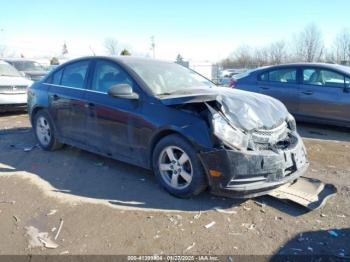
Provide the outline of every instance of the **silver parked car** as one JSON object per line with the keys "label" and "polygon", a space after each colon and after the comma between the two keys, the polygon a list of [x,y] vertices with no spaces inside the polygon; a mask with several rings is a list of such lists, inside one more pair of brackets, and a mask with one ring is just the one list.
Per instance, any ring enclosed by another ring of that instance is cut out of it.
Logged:
{"label": "silver parked car", "polygon": [[6,62],[0,60],[0,111],[6,111],[21,108],[25,108],[27,103],[27,89],[32,83],[32,81],[25,78],[19,73],[16,69]]}
{"label": "silver parked car", "polygon": [[315,63],[300,63],[296,64],[288,64],[259,68],[233,77],[232,86],[234,88],[260,93],[271,96],[280,100],[296,118],[302,121],[312,122],[335,125],[350,127],[350,68],[345,66],[331,64]]}
{"label": "silver parked car", "polygon": [[4,60],[13,66],[19,71],[21,72],[23,76],[34,81],[37,81],[47,74],[48,70],[44,68],[41,64],[35,61],[21,58],[8,58]]}

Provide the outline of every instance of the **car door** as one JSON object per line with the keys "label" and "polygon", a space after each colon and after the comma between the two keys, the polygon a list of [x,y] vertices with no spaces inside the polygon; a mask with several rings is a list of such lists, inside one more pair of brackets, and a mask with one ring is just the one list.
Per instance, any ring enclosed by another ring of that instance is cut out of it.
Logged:
{"label": "car door", "polygon": [[87,137],[94,150],[118,159],[129,161],[135,158],[135,150],[136,142],[134,141],[136,126],[139,120],[138,114],[140,110],[140,104],[139,100],[112,97],[107,94],[108,90],[114,85],[121,84],[129,84],[136,92],[140,93],[140,90],[132,79],[120,66],[113,62],[105,60],[97,60],[95,63],[89,90],[86,96],[88,105],[86,113],[87,115]]}
{"label": "car door", "polygon": [[285,68],[270,69],[272,70],[265,71],[258,76],[257,86],[258,92],[267,95],[271,96],[281,101],[287,108],[290,112],[294,114],[298,112],[299,99],[298,95],[298,91],[299,87],[297,79],[298,73],[297,67],[283,67]]}
{"label": "car door", "polygon": [[87,60],[69,64],[55,73],[53,75],[49,90],[49,112],[53,119],[56,128],[59,134],[63,139],[71,141],[75,143],[85,143],[86,141],[84,136],[85,126],[85,102],[84,98],[86,90],[87,74],[90,62]]}
{"label": "car door", "polygon": [[334,121],[350,121],[350,108],[349,79],[343,74],[334,70],[317,67],[304,67],[302,70],[302,83],[300,91],[300,112],[302,116]]}

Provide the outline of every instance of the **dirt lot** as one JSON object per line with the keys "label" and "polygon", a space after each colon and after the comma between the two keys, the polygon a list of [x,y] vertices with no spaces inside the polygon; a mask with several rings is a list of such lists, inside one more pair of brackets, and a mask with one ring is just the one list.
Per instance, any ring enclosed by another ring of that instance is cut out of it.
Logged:
{"label": "dirt lot", "polygon": [[[218,255],[239,254],[330,254],[350,257],[350,131],[326,127],[316,127],[300,124],[300,133],[304,136],[311,164],[307,176],[320,179],[325,182],[334,184],[338,190],[338,194],[330,199],[323,208],[310,212],[294,203],[284,203],[270,197],[265,197],[244,201],[215,197],[205,193],[193,199],[183,200],[172,197],[159,187],[150,172],[142,169],[95,155],[67,146],[61,150],[53,152],[45,152],[38,148],[28,149],[36,144],[26,114],[16,114],[0,115],[0,236],[0,254],[177,254],[214,254]],[[33,229],[48,233],[48,237],[57,243],[58,247],[54,249],[35,247],[35,243],[29,241]],[[62,218],[63,224],[56,240],[54,240]],[[215,225],[207,229],[205,226],[213,221]],[[260,206],[255,201],[263,202],[267,205]],[[218,207],[226,212],[218,212]]]}

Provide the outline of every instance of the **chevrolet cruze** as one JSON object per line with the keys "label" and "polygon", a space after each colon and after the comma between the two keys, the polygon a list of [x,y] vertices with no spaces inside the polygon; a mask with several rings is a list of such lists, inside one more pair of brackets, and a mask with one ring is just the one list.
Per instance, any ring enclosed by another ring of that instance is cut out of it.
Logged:
{"label": "chevrolet cruze", "polygon": [[78,58],[56,68],[43,79],[33,84],[28,93],[28,110],[35,135],[42,149],[50,151],[57,149],[67,144],[108,157],[152,170],[160,183],[168,192],[179,197],[187,197],[198,194],[207,188],[216,194],[237,197],[250,197],[264,194],[277,187],[295,180],[307,171],[308,163],[304,145],[297,132],[295,121],[282,103],[268,96],[216,86],[211,82],[197,73],[175,63],[130,57],[95,57]]}

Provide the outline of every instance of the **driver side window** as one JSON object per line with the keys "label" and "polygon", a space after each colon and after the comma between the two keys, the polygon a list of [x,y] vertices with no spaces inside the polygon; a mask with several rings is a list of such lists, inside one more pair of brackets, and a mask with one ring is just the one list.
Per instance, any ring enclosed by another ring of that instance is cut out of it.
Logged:
{"label": "driver side window", "polygon": [[304,69],[303,72],[303,83],[307,85],[312,85],[323,86],[340,88],[344,88],[345,84],[346,84],[344,75],[338,73],[333,71],[315,68],[313,69],[309,68],[311,69]]}
{"label": "driver side window", "polygon": [[131,79],[124,70],[123,70],[117,65],[112,62],[104,61],[97,61],[95,66],[95,70],[92,85],[92,90],[104,93],[107,93],[110,88],[114,85],[121,84],[129,84],[131,87],[133,82]]}

